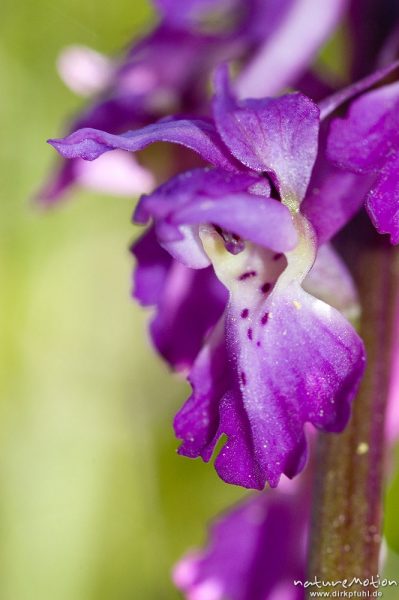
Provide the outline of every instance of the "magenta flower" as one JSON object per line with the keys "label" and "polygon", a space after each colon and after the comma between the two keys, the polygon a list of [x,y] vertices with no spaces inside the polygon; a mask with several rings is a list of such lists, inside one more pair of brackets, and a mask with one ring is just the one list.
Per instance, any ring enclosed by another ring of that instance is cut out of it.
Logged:
{"label": "magenta flower", "polygon": [[[311,100],[298,93],[275,99],[236,101],[228,89],[225,69],[218,74],[214,111],[214,123],[200,120],[167,120],[140,130],[117,136],[93,130],[81,130],[64,139],[50,141],[64,157],[92,159],[114,148],[138,150],[157,140],[177,142],[196,151],[215,167],[211,169],[199,169],[177,176],[140,201],[134,217],[143,224],[152,218],[159,242],[174,258],[190,268],[201,269],[212,265],[217,277],[229,292],[229,299],[223,315],[206,340],[188,375],[194,392],[175,419],[175,432],[183,441],[179,453],[209,461],[219,437],[224,433],[228,439],[214,463],[218,473],[226,482],[262,489],[266,483],[276,486],[282,473],[292,477],[304,467],[306,456],[305,421],[327,431],[341,431],[348,419],[350,403],[357,389],[364,367],[363,344],[346,319],[335,309],[305,292],[301,284],[314,262],[317,244],[311,225],[298,211],[306,191],[317,152],[319,109]],[[210,318],[201,332],[212,327]],[[221,305],[212,315],[216,321]],[[195,293],[201,297],[202,289],[198,287]]]}

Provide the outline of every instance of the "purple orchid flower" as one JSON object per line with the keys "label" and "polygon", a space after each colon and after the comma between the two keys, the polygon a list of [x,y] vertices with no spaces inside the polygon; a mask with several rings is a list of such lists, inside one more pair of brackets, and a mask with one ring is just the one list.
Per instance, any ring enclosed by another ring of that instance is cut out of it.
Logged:
{"label": "purple orchid flower", "polygon": [[[185,370],[190,368],[199,352],[206,335],[216,323],[222,313],[227,301],[226,290],[220,283],[211,268],[204,269],[200,274],[182,266],[181,259],[187,263],[188,257],[187,253],[176,263],[167,252],[160,249],[153,232],[149,232],[137,245],[133,245],[132,249],[137,261],[134,296],[145,306],[156,306],[156,313],[150,328],[153,344],[175,370]],[[325,126],[321,132],[321,147],[306,195],[301,207],[302,212],[313,225],[319,244],[325,244],[343,227],[361,207],[370,184],[370,176],[354,174],[340,169],[326,159],[325,150],[327,131]],[[352,94],[358,94],[390,73],[394,67],[390,66],[345,89],[322,103],[322,109],[325,116],[329,115],[343,102],[347,101]],[[192,278],[201,277],[201,301],[194,302],[192,290],[196,286]],[[146,289],[152,283],[151,301],[148,300]],[[176,190],[172,180],[170,196],[176,198]],[[311,294],[318,296],[321,288],[319,283]],[[199,308],[201,303],[211,308],[205,312]],[[330,298],[324,295],[320,298],[331,304]],[[176,272],[179,273],[179,285],[176,287]],[[186,335],[175,335],[175,331],[186,332]],[[329,280],[324,277],[324,286],[330,285]],[[310,277],[315,271],[315,265],[310,272]],[[321,249],[319,249],[316,264],[319,259]],[[208,192],[210,182],[208,176],[207,183]],[[162,273],[162,279],[155,274]],[[309,276],[303,281],[306,285]],[[339,287],[342,293],[342,280]],[[267,185],[264,180],[261,185]],[[173,295],[168,291],[173,289]],[[204,264],[208,264],[206,257]],[[209,289],[211,294],[207,295]]]}
{"label": "purple orchid flower", "polygon": [[282,472],[292,478],[304,467],[306,456],[306,443],[303,428],[306,421],[325,431],[341,431],[348,420],[350,403],[357,389],[364,367],[364,352],[362,342],[345,318],[329,305],[305,292],[301,284],[315,261],[317,243],[311,224],[298,210],[306,191],[317,152],[319,109],[311,100],[300,94],[292,94],[275,99],[236,101],[228,87],[226,69],[218,73],[213,122],[199,120],[167,120],[140,130],[117,136],[87,129],[76,132],[67,139],[50,141],[64,157],[92,160],[114,148],[138,150],[155,141],[171,141],[193,149],[214,166],[210,169],[199,169],[177,176],[141,200],[135,213],[136,221],[145,223],[152,217],[158,241],[174,258],[190,268],[201,269],[212,266],[217,276],[230,294],[223,315],[206,340],[194,363],[189,376],[194,392],[175,419],[175,431],[184,442],[178,452],[191,457],[200,456],[208,462],[220,435],[229,437],[214,464],[219,474],[227,482],[262,490],[266,482],[276,487]]}
{"label": "purple orchid flower", "polygon": [[[347,0],[336,0],[320,11],[319,0],[284,0],[277,3],[273,0],[191,0],[183,4],[175,0],[156,0],[155,4],[160,13],[160,23],[144,38],[133,43],[123,59],[112,61],[88,49],[72,48],[62,54],[58,65],[61,75],[68,85],[79,93],[97,92],[99,96],[72,124],[71,131],[86,127],[106,130],[115,135],[129,128],[140,128],[172,112],[201,112],[208,101],[205,94],[207,80],[214,67],[223,60],[238,59],[241,64],[241,74],[237,86],[238,91],[255,97],[274,93],[298,79],[306,69],[310,60],[335,27],[347,4]],[[102,157],[97,166],[77,158],[61,165],[57,172],[53,173],[39,194],[39,200],[46,204],[57,201],[75,184],[99,191],[112,192],[122,195],[134,195],[140,190],[148,192],[154,187],[154,180],[149,171],[131,159],[115,153],[113,157]],[[313,16],[318,9],[317,27],[308,20],[309,13]],[[291,50],[287,54],[287,39]]]}
{"label": "purple orchid flower", "polygon": [[[312,462],[301,475],[291,482],[283,478],[277,491],[268,490],[260,494],[250,496],[224,514],[211,526],[207,547],[200,551],[190,551],[176,565],[173,571],[173,580],[177,588],[181,590],[187,600],[302,600],[305,595],[303,585],[295,585],[295,581],[303,583],[306,578],[307,549],[310,524],[310,501],[313,473]],[[319,250],[313,267],[304,281],[304,287],[352,319],[357,319],[360,309],[356,289],[346,266],[329,244],[324,244]],[[310,443],[315,443],[315,437],[309,429]]]}
{"label": "purple orchid flower", "polygon": [[269,491],[251,496],[223,515],[211,526],[208,545],[204,550],[190,552],[178,562],[173,571],[173,579],[175,584],[183,593],[186,600],[301,600],[305,597],[303,587],[295,585],[295,581],[305,581],[305,572],[309,518],[309,486],[303,485],[304,481],[299,481],[299,485],[283,485],[276,491]]}

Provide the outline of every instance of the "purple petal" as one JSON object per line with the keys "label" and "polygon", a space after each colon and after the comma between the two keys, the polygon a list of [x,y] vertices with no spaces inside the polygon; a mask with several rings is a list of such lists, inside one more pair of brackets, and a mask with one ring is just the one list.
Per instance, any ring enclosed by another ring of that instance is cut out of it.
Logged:
{"label": "purple petal", "polygon": [[131,249],[136,258],[137,262],[134,278],[134,295],[145,306],[155,306],[156,311],[150,325],[150,333],[154,344],[158,351],[174,369],[179,370],[190,368],[198,353],[208,332],[220,318],[227,301],[227,292],[210,268],[197,271],[189,269],[173,260],[157,243],[153,230],[149,230]]}
{"label": "purple petal", "polygon": [[207,462],[211,459],[219,424],[218,407],[219,400],[229,387],[228,373],[226,369],[227,357],[223,333],[223,319],[216,327],[199,354],[190,372],[189,381],[193,389],[193,393],[177,414],[174,421],[174,428],[176,436],[184,441],[179,449],[179,454],[192,458],[200,456]]}
{"label": "purple petal", "polygon": [[176,210],[169,216],[169,221],[175,225],[192,224],[214,224],[246,240],[273,250],[277,252],[284,252],[294,248],[298,240],[296,231],[289,210],[279,202],[271,198],[260,197],[249,194],[234,194],[217,200],[205,198]]}
{"label": "purple petal", "polygon": [[366,201],[366,208],[377,230],[381,233],[389,233],[393,244],[399,243],[399,187],[398,183],[399,167],[399,82],[378,89],[366,94],[353,102],[346,118],[334,120],[331,125],[327,151],[330,158],[344,168],[356,172],[370,174],[369,191]]}
{"label": "purple petal", "polygon": [[340,166],[353,172],[366,173],[380,169],[388,158],[397,151],[399,144],[398,128],[399,124],[399,82],[377,89],[362,96],[351,104],[348,115],[343,119],[335,119],[331,124],[327,147],[327,156]]}
{"label": "purple petal", "polygon": [[150,330],[153,341],[160,354],[177,370],[187,370],[191,367],[201,348],[208,333],[214,326],[222,314],[227,302],[227,294],[225,289],[216,277],[212,268],[197,270],[190,269],[174,260],[157,307],[157,313],[150,326]]}
{"label": "purple petal", "polygon": [[385,233],[390,234],[392,244],[399,244],[399,156],[394,156],[391,160],[387,161],[380,172],[366,199],[366,209],[374,225],[379,233]]}
{"label": "purple petal", "polygon": [[217,520],[210,528],[208,546],[200,552],[192,553],[183,558],[174,569],[174,582],[188,600],[263,600],[271,598],[278,600],[302,600],[304,596],[303,588],[294,586],[294,580],[305,580],[306,542],[308,523],[309,501],[307,489],[297,489],[290,494],[279,491],[252,496],[239,504]]}
{"label": "purple petal", "polygon": [[320,155],[317,160],[305,198],[301,206],[301,211],[311,223],[316,233],[319,245],[328,241],[343,228],[360,209],[365,199],[370,186],[370,176],[358,175],[337,168]]}
{"label": "purple petal", "polygon": [[228,170],[235,170],[234,163],[213,125],[209,122],[201,120],[166,120],[132,131],[119,135],[110,134],[99,130],[87,128],[81,129],[62,139],[47,140],[64,158],[82,158],[86,160],[94,160],[104,153],[117,148],[129,151],[138,151],[155,142],[169,142],[182,145],[198,153],[205,160],[216,166],[220,166]]}
{"label": "purple petal", "polygon": [[365,78],[335,93],[319,103],[320,113],[320,120],[324,120],[341,105],[348,101],[350,99],[360,94],[380,82],[399,67],[399,61],[396,61],[388,66],[378,70]]}
{"label": "purple petal", "polygon": [[158,242],[175,260],[192,269],[202,269],[207,267],[211,264],[209,258],[204,250],[200,237],[198,227],[185,225],[181,226],[177,228],[166,223],[162,222],[155,226]]}
{"label": "purple petal", "polygon": [[161,244],[177,259],[194,268],[200,268],[208,264],[201,261],[202,246],[197,233],[187,226],[206,224],[216,225],[240,237],[281,252],[291,249],[297,244],[297,234],[289,210],[279,202],[263,195],[244,193],[242,191],[256,188],[257,192],[268,191],[259,187],[263,180],[250,173],[231,173],[217,169],[198,169],[187,172],[172,179],[148,196],[142,198],[135,212],[135,220],[144,224],[151,216],[157,224],[157,234]]}
{"label": "purple petal", "polygon": [[[347,0],[335,0],[331,2],[323,3],[318,0],[296,0],[290,3],[284,2],[274,3],[276,11],[284,10],[284,18],[280,19],[272,34],[266,38],[264,43],[238,78],[236,89],[240,97],[248,97],[259,98],[263,96],[273,95],[292,83],[307,67],[315,54],[336,26],[347,4]],[[271,1],[267,4],[273,5]]]}
{"label": "purple petal", "polygon": [[[215,465],[221,477],[227,481],[261,489],[267,480],[273,487],[278,484],[281,472],[292,478],[303,468],[305,456],[305,442],[302,425],[307,421],[324,431],[342,431],[349,417],[350,403],[354,396],[364,369],[364,352],[362,342],[353,329],[339,313],[324,303],[309,296],[295,283],[283,295],[274,297],[252,313],[248,323],[239,318],[242,308],[237,309],[231,305],[226,327],[228,339],[229,354],[235,357],[235,367],[240,386],[229,399],[229,412],[222,415],[220,432],[226,432],[229,438],[216,461]],[[243,441],[239,424],[248,436],[245,442],[252,455],[252,470],[241,482],[236,476],[242,469],[240,451]]]}
{"label": "purple petal", "polygon": [[144,306],[149,306],[157,304],[161,298],[162,292],[166,282],[168,274],[172,264],[172,257],[160,247],[157,241],[154,230],[150,229],[136,241],[131,245],[131,252],[135,256],[137,263],[133,278],[133,296]]}
{"label": "purple petal", "polygon": [[360,307],[359,300],[355,284],[348,268],[339,255],[330,244],[325,244],[318,249],[315,262],[304,281],[303,286],[306,291],[313,296],[334,307],[349,320],[353,320],[358,318],[360,314]]}
{"label": "purple petal", "polygon": [[[129,127],[141,127],[148,118],[148,115],[143,114],[143,107],[137,102],[137,98],[116,96],[111,98],[102,99],[94,104],[80,116],[73,124],[71,128],[72,131],[83,128],[106,129],[113,133],[118,133]],[[38,201],[45,205],[54,203],[58,200],[76,183],[83,169],[81,165],[82,159],[77,158],[67,161],[63,161],[60,166],[46,183],[38,195]],[[109,179],[113,176],[109,174]],[[140,191],[145,191],[145,188]]]}
{"label": "purple petal", "polygon": [[[175,209],[190,202],[195,198],[203,196],[210,198],[219,198],[225,195],[245,191],[262,182],[267,184],[266,180],[248,172],[234,173],[215,168],[198,168],[178,174],[157,188],[151,194],[141,198],[135,211],[134,218],[135,222],[145,224],[152,217],[157,219],[164,218]],[[270,187],[266,186],[265,193],[269,195]]]}
{"label": "purple petal", "polygon": [[319,124],[319,109],[310,99],[298,93],[279,97],[237,102],[231,95],[228,88],[226,67],[218,70],[216,84],[217,90],[214,103],[215,121],[221,136],[235,157],[247,167],[258,172],[267,172],[271,174],[275,184],[283,197],[300,201],[304,197],[316,156]]}
{"label": "purple petal", "polygon": [[[221,335],[217,342],[202,351],[192,373],[193,394],[175,419],[176,435],[185,441],[178,452],[188,456],[202,456],[204,460],[209,460],[218,438],[224,433],[228,438],[215,462],[216,471],[224,481],[250,488],[262,489],[267,481],[273,488],[277,485],[282,474],[292,477],[302,470],[306,459],[306,444],[303,428],[306,421],[325,431],[342,431],[349,417],[350,404],[357,390],[364,368],[364,351],[362,341],[341,314],[323,302],[311,297],[295,281],[283,291],[276,290],[267,296],[270,287],[260,286],[256,276],[241,282],[246,286],[249,280],[257,292],[250,303],[246,293],[233,295],[226,316],[226,348]],[[225,352],[229,358],[223,366]]]}

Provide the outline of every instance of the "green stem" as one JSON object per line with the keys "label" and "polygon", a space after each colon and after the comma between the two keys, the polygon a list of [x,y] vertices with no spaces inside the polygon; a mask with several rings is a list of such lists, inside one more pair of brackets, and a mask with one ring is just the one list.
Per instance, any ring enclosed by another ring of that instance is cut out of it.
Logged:
{"label": "green stem", "polygon": [[[398,263],[396,250],[381,240],[365,243],[351,255],[356,257],[354,274],[357,281],[362,305],[360,332],[367,350],[367,368],[361,388],[354,403],[352,417],[348,428],[341,435],[323,434],[319,438],[316,472],[315,494],[310,545],[309,580],[316,578],[331,581],[358,578],[365,579],[377,576],[380,550],[382,519],[382,492],[384,473],[384,419],[389,387],[390,372],[398,277]],[[367,589],[360,585],[352,585],[351,591]],[[334,589],[327,585],[324,590]]]}

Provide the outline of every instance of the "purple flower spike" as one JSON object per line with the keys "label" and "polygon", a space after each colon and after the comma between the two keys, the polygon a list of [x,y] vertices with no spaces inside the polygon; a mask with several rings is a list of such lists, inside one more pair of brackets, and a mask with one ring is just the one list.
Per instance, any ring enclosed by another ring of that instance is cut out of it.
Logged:
{"label": "purple flower spike", "polygon": [[211,526],[208,545],[204,550],[189,553],[175,566],[173,574],[174,583],[183,593],[187,600],[301,600],[305,597],[303,587],[294,585],[295,580],[301,581],[305,580],[306,544],[308,525],[309,500],[307,490],[294,485],[289,493],[282,491],[254,495],[234,507]]}
{"label": "purple flower spike", "polygon": [[399,243],[399,91],[399,83],[394,83],[365,94],[352,103],[347,118],[337,119],[332,123],[327,148],[328,156],[341,167],[357,173],[374,175],[366,201],[366,208],[375,226],[380,233],[389,233],[393,244]]}

